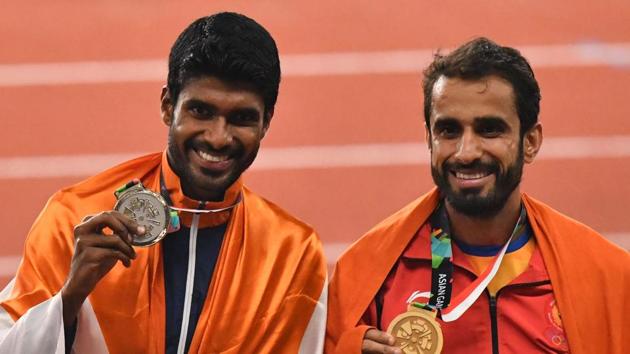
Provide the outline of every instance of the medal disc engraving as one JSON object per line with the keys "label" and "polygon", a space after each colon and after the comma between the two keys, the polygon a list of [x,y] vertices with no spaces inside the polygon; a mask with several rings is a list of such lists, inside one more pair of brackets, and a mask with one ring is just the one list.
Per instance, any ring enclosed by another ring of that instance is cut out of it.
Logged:
{"label": "medal disc engraving", "polygon": [[147,190],[134,190],[122,194],[114,207],[115,210],[132,219],[140,225],[145,227],[146,232],[143,236],[134,235],[132,241],[133,246],[150,246],[160,241],[166,234],[170,219],[169,211],[166,204],[159,195]]}
{"label": "medal disc engraving", "polygon": [[406,354],[432,354],[441,353],[443,342],[443,337],[439,323],[434,318],[435,315],[428,311],[409,307],[410,310],[397,316],[390,324],[387,332],[394,336],[395,340],[395,345],[399,348]]}

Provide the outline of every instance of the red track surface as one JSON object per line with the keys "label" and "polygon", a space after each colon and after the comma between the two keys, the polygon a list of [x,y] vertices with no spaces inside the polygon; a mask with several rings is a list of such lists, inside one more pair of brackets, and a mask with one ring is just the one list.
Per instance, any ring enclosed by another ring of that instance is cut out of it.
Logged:
{"label": "red track surface", "polygon": [[[513,2],[414,1],[386,2],[336,1],[298,2],[277,0],[255,2],[209,1],[168,2],[164,1],[52,2],[14,2],[0,13],[0,64],[123,60],[165,58],[176,35],[194,18],[224,9],[246,13],[266,26],[277,40],[281,54],[378,51],[453,47],[477,35],[485,35],[503,44],[515,46],[555,44],[630,42],[630,3],[621,1],[579,2]],[[0,112],[2,119],[0,158],[95,153],[125,153],[163,149],[167,133],[158,116],[160,82],[8,87],[0,87]],[[284,77],[272,127],[262,147],[420,142],[423,136],[420,73],[387,75],[379,74]],[[246,179],[249,185],[316,227],[327,244],[353,241],[377,222],[433,186],[426,166],[403,166],[251,171]],[[547,137],[630,135],[629,67],[564,67],[535,69],[543,94],[541,118]],[[524,190],[604,233],[630,234],[628,211],[630,196],[630,157],[538,161],[526,169]],[[82,179],[78,176],[73,178],[0,179],[0,195],[4,196],[0,256],[20,255],[27,230],[49,195],[59,188]],[[0,276],[0,286],[9,279]]]}

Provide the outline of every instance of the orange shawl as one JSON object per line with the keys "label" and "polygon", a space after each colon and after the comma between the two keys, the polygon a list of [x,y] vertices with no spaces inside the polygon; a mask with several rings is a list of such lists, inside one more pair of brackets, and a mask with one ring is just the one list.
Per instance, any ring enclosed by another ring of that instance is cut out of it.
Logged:
{"label": "orange shawl", "polygon": [[[629,322],[626,318],[630,313],[630,302],[626,299],[630,291],[630,256],[628,252],[610,243],[591,229],[561,214],[542,203],[524,194],[523,200],[539,247],[549,274],[566,333],[571,353],[625,353],[630,351],[627,335],[630,331]],[[360,319],[384,281],[388,273],[420,226],[424,224],[439,202],[439,193],[434,189],[379,224],[354,244],[338,261],[329,287],[329,306],[325,353],[359,354],[364,333],[370,327],[360,323]]]}
{"label": "orange shawl", "polygon": [[[296,353],[326,281],[326,265],[321,244],[313,229],[292,217],[278,207],[249,191],[238,181],[228,191],[225,198],[234,199],[241,191],[243,200],[226,218],[229,222],[209,290],[190,347],[190,353]],[[166,183],[175,204],[180,206],[189,204],[179,188],[179,180],[166,163],[165,153],[156,153],[127,162],[57,193],[50,199],[29,233],[11,297],[1,304],[15,320],[36,304],[48,299],[61,289],[67,276],[73,251],[73,227],[86,215],[112,209],[115,202],[113,191],[133,178],[140,178],[145,186],[155,191],[159,190],[160,169],[164,170]],[[136,248],[137,256],[129,270],[118,263],[99,283],[89,298],[110,353],[165,353],[165,304],[161,244],[147,248]],[[201,224],[212,224],[213,220],[202,218]]]}

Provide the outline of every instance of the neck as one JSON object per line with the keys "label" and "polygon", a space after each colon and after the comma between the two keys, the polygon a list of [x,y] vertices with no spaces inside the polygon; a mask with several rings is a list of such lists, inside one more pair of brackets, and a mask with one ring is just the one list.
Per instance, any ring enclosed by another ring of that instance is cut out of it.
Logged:
{"label": "neck", "polygon": [[503,245],[509,238],[518,220],[521,206],[521,198],[519,189],[516,188],[509,197],[505,205],[496,215],[486,218],[473,217],[457,212],[447,201],[445,205],[449,217],[451,232],[459,240],[469,245],[476,246],[496,246]]}
{"label": "neck", "polygon": [[205,190],[199,190],[184,184],[181,185],[183,194],[187,197],[193,200],[208,202],[220,202],[224,200],[225,191],[217,192],[212,192]]}

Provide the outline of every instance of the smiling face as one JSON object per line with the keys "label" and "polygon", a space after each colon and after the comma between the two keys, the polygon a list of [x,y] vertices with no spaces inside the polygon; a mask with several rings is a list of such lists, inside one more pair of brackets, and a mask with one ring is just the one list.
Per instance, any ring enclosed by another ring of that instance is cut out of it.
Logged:
{"label": "smiling face", "polygon": [[515,108],[514,92],[510,83],[497,76],[489,76],[476,80],[464,80],[457,78],[449,78],[442,76],[436,82],[432,91],[432,104],[427,139],[431,153],[431,166],[433,179],[449,204],[460,213],[471,216],[484,217],[495,215],[502,209],[510,197],[517,197],[524,162],[532,162],[542,141],[541,128],[539,123],[521,138],[519,118]]}
{"label": "smiling face", "polygon": [[188,81],[180,92],[175,104],[167,89],[163,88],[162,99],[162,119],[169,127],[169,133],[167,155],[170,166],[180,178],[183,192],[191,198],[203,201],[216,201],[222,199],[225,191],[249,167],[256,157],[261,141],[267,130],[273,112],[268,112],[268,118],[264,119],[265,106],[260,95],[247,85],[228,82],[209,76],[205,76]]}

